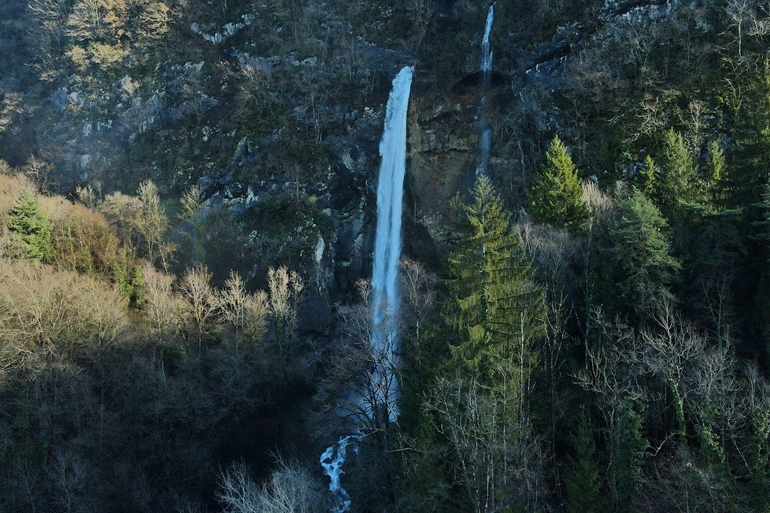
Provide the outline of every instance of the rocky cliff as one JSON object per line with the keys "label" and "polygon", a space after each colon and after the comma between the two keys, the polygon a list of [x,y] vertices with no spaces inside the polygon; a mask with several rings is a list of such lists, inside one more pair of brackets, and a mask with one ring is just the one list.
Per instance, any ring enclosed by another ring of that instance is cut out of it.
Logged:
{"label": "rocky cliff", "polygon": [[[498,0],[492,40],[495,70],[486,86],[479,72],[480,44],[487,4],[462,1],[305,2],[197,1],[180,2],[143,0],[127,11],[117,2],[105,1],[100,12],[90,12],[84,2],[51,2],[15,0],[4,5],[3,65],[0,157],[34,175],[41,186],[67,193],[88,184],[103,194],[116,190],[132,192],[141,180],[152,178],[171,202],[193,184],[201,187],[207,207],[230,209],[246,239],[268,260],[249,266],[252,277],[268,265],[283,263],[306,269],[318,287],[312,311],[327,312],[325,305],[350,298],[355,281],[369,274],[379,140],[390,79],[400,65],[414,64],[416,76],[410,111],[405,247],[408,253],[440,269],[440,251],[453,235],[453,207],[473,180],[478,163],[479,136],[486,122],[492,127],[491,171],[513,212],[524,205],[523,191],[541,156],[543,144],[557,132],[572,142],[584,175],[614,172],[607,163],[584,152],[589,143],[616,144],[618,139],[599,133],[619,107],[612,97],[613,91],[633,89],[627,68],[659,37],[660,27],[691,25],[708,34],[710,4],[679,7],[675,1],[589,2],[583,5],[548,2],[530,5]],[[613,59],[601,53],[611,37],[618,43]],[[11,52],[19,35],[27,42],[22,53]],[[480,115],[484,101],[490,106],[487,119]]]}

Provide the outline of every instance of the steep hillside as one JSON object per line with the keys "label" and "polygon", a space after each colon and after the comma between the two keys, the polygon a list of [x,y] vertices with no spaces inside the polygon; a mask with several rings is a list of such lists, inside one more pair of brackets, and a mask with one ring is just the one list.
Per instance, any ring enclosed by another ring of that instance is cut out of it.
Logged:
{"label": "steep hillside", "polygon": [[[0,4],[0,458],[0,508],[15,511],[267,511],[283,500],[304,511],[328,510],[317,460],[324,446],[355,429],[360,440],[343,478],[354,511],[767,511],[770,468],[770,295],[770,189],[767,164],[770,154],[770,4],[764,0],[587,0],[495,1],[490,38],[492,72],[481,73],[481,41],[491,3],[468,0],[7,0]],[[379,146],[392,78],[405,66],[415,66],[409,106],[400,312],[398,318],[398,419],[377,412],[370,376],[382,363],[371,347],[371,275]]]}

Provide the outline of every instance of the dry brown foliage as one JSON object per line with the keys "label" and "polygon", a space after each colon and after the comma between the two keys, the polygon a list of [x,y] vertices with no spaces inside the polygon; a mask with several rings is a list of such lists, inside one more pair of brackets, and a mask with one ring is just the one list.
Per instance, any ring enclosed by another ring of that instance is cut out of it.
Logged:
{"label": "dry brown foliage", "polygon": [[215,289],[211,285],[212,273],[204,266],[187,269],[179,285],[180,294],[185,303],[185,312],[194,331],[200,351],[204,335],[212,331],[216,326],[217,317],[220,312],[220,300]]}
{"label": "dry brown foliage", "polygon": [[84,353],[96,358],[116,341],[128,323],[125,300],[120,291],[110,285],[88,277],[27,262],[0,259],[0,370],[20,366],[47,354]]}
{"label": "dry brown foliage", "polygon": [[157,270],[148,262],[141,268],[145,287],[145,296],[144,311],[158,340],[162,340],[178,331],[182,328],[182,321],[185,305],[180,297],[174,294],[172,286],[173,276]]}
{"label": "dry brown foliage", "polygon": [[[53,224],[52,241],[54,248],[53,262],[59,269],[76,270],[85,274],[95,273],[110,277],[114,263],[122,258],[121,253],[120,241],[111,230],[107,221],[103,215],[82,205],[73,203],[59,195],[36,195],[43,215]],[[25,175],[10,176],[0,173],[0,255],[9,258],[23,258],[24,252],[19,249],[19,243],[6,231],[7,215],[25,188],[34,187],[29,177]]]}
{"label": "dry brown foliage", "polygon": [[52,238],[55,251],[54,261],[60,268],[75,270],[87,273],[95,272],[104,275],[110,275],[113,264],[121,258],[120,241],[112,232],[103,216],[81,205],[69,204],[61,219],[54,223]]}
{"label": "dry brown foliage", "polygon": [[12,209],[21,193],[24,188],[23,184],[17,177],[4,174],[0,174],[0,225],[7,225],[7,214]]}

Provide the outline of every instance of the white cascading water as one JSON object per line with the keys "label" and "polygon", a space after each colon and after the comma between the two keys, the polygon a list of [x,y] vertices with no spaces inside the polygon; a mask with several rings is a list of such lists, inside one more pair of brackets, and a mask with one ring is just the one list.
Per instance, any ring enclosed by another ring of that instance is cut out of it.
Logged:
{"label": "white cascading water", "polygon": [[493,55],[490,46],[490,36],[494,20],[494,3],[489,6],[482,43],[481,69],[484,92],[483,105],[481,136],[480,137],[480,162],[477,170],[477,174],[482,173],[486,174],[488,170],[488,164],[491,147],[492,130],[490,125],[488,113],[488,101],[486,97],[489,91],[490,79]]}
{"label": "white cascading water", "polygon": [[[320,461],[325,473],[330,477],[330,483],[329,488],[332,500],[330,511],[333,513],[343,513],[348,511],[351,502],[348,494],[341,485],[340,480],[348,446],[352,441],[355,445],[362,437],[360,433],[343,437],[336,443],[326,449],[322,455]],[[354,445],[354,451],[358,448]]]}
{"label": "white cascading water", "polygon": [[389,420],[395,420],[396,415],[397,383],[393,375],[398,340],[397,323],[400,301],[398,286],[398,266],[401,249],[401,234],[403,187],[405,171],[407,125],[407,114],[413,69],[405,66],[395,78],[386,111],[385,127],[380,146],[381,163],[378,182],[377,201],[377,223],[374,253],[372,284],[372,350],[379,364],[373,374],[373,387],[377,395],[377,406],[386,409]]}
{"label": "white cascading water", "polygon": [[[407,115],[413,71],[413,67],[404,67],[392,81],[393,86],[387,103],[384,130],[380,146],[381,164],[379,173],[377,199],[377,221],[372,280],[372,321],[371,348],[376,364],[369,387],[374,391],[373,404],[361,404],[370,417],[386,413],[388,421],[394,421],[397,414],[396,401],[398,393],[397,381],[393,373],[396,362],[398,335],[396,321],[400,302],[398,286],[398,265],[401,249],[401,225],[406,153]],[[331,481],[329,489],[332,496],[332,513],[342,513],[348,511],[350,504],[349,496],[340,483],[347,447],[361,440],[363,436],[360,432],[342,438],[323,453],[320,462]]]}
{"label": "white cascading water", "polygon": [[494,20],[494,3],[489,6],[485,27],[485,31],[482,40],[482,48],[481,69],[484,74],[488,75],[492,68],[492,52],[490,46],[490,35]]}

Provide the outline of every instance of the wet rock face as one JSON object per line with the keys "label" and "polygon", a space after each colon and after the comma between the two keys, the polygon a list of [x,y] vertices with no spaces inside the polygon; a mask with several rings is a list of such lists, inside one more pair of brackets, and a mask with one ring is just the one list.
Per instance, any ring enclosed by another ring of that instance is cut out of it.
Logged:
{"label": "wet rock face", "polygon": [[459,200],[464,200],[467,192],[473,186],[480,157],[479,138],[483,130],[498,123],[501,107],[509,100],[510,80],[498,73],[493,73],[486,85],[479,73],[473,73],[459,80],[442,99],[415,98],[409,122],[408,187],[407,196],[413,203],[407,210],[418,224],[424,228],[440,249],[454,236],[456,213]]}
{"label": "wet rock face", "polygon": [[475,122],[468,106],[458,102],[453,105],[444,104],[429,111],[425,117],[413,116],[410,120],[409,130],[408,180],[409,194],[414,204],[411,209],[414,219],[427,227],[432,238],[440,243],[449,239],[450,214],[449,209],[453,198],[463,189],[467,189],[469,178],[474,176],[477,163],[478,133],[473,130]]}
{"label": "wet rock face", "polygon": [[376,186],[377,167],[379,163],[377,134],[368,128],[348,138],[330,137],[324,142],[331,166],[328,189],[329,211],[334,224],[334,238],[330,243],[333,260],[334,289],[348,296],[354,292],[355,282],[370,275],[371,255],[373,248],[373,234],[376,217],[376,198],[372,188]]}

